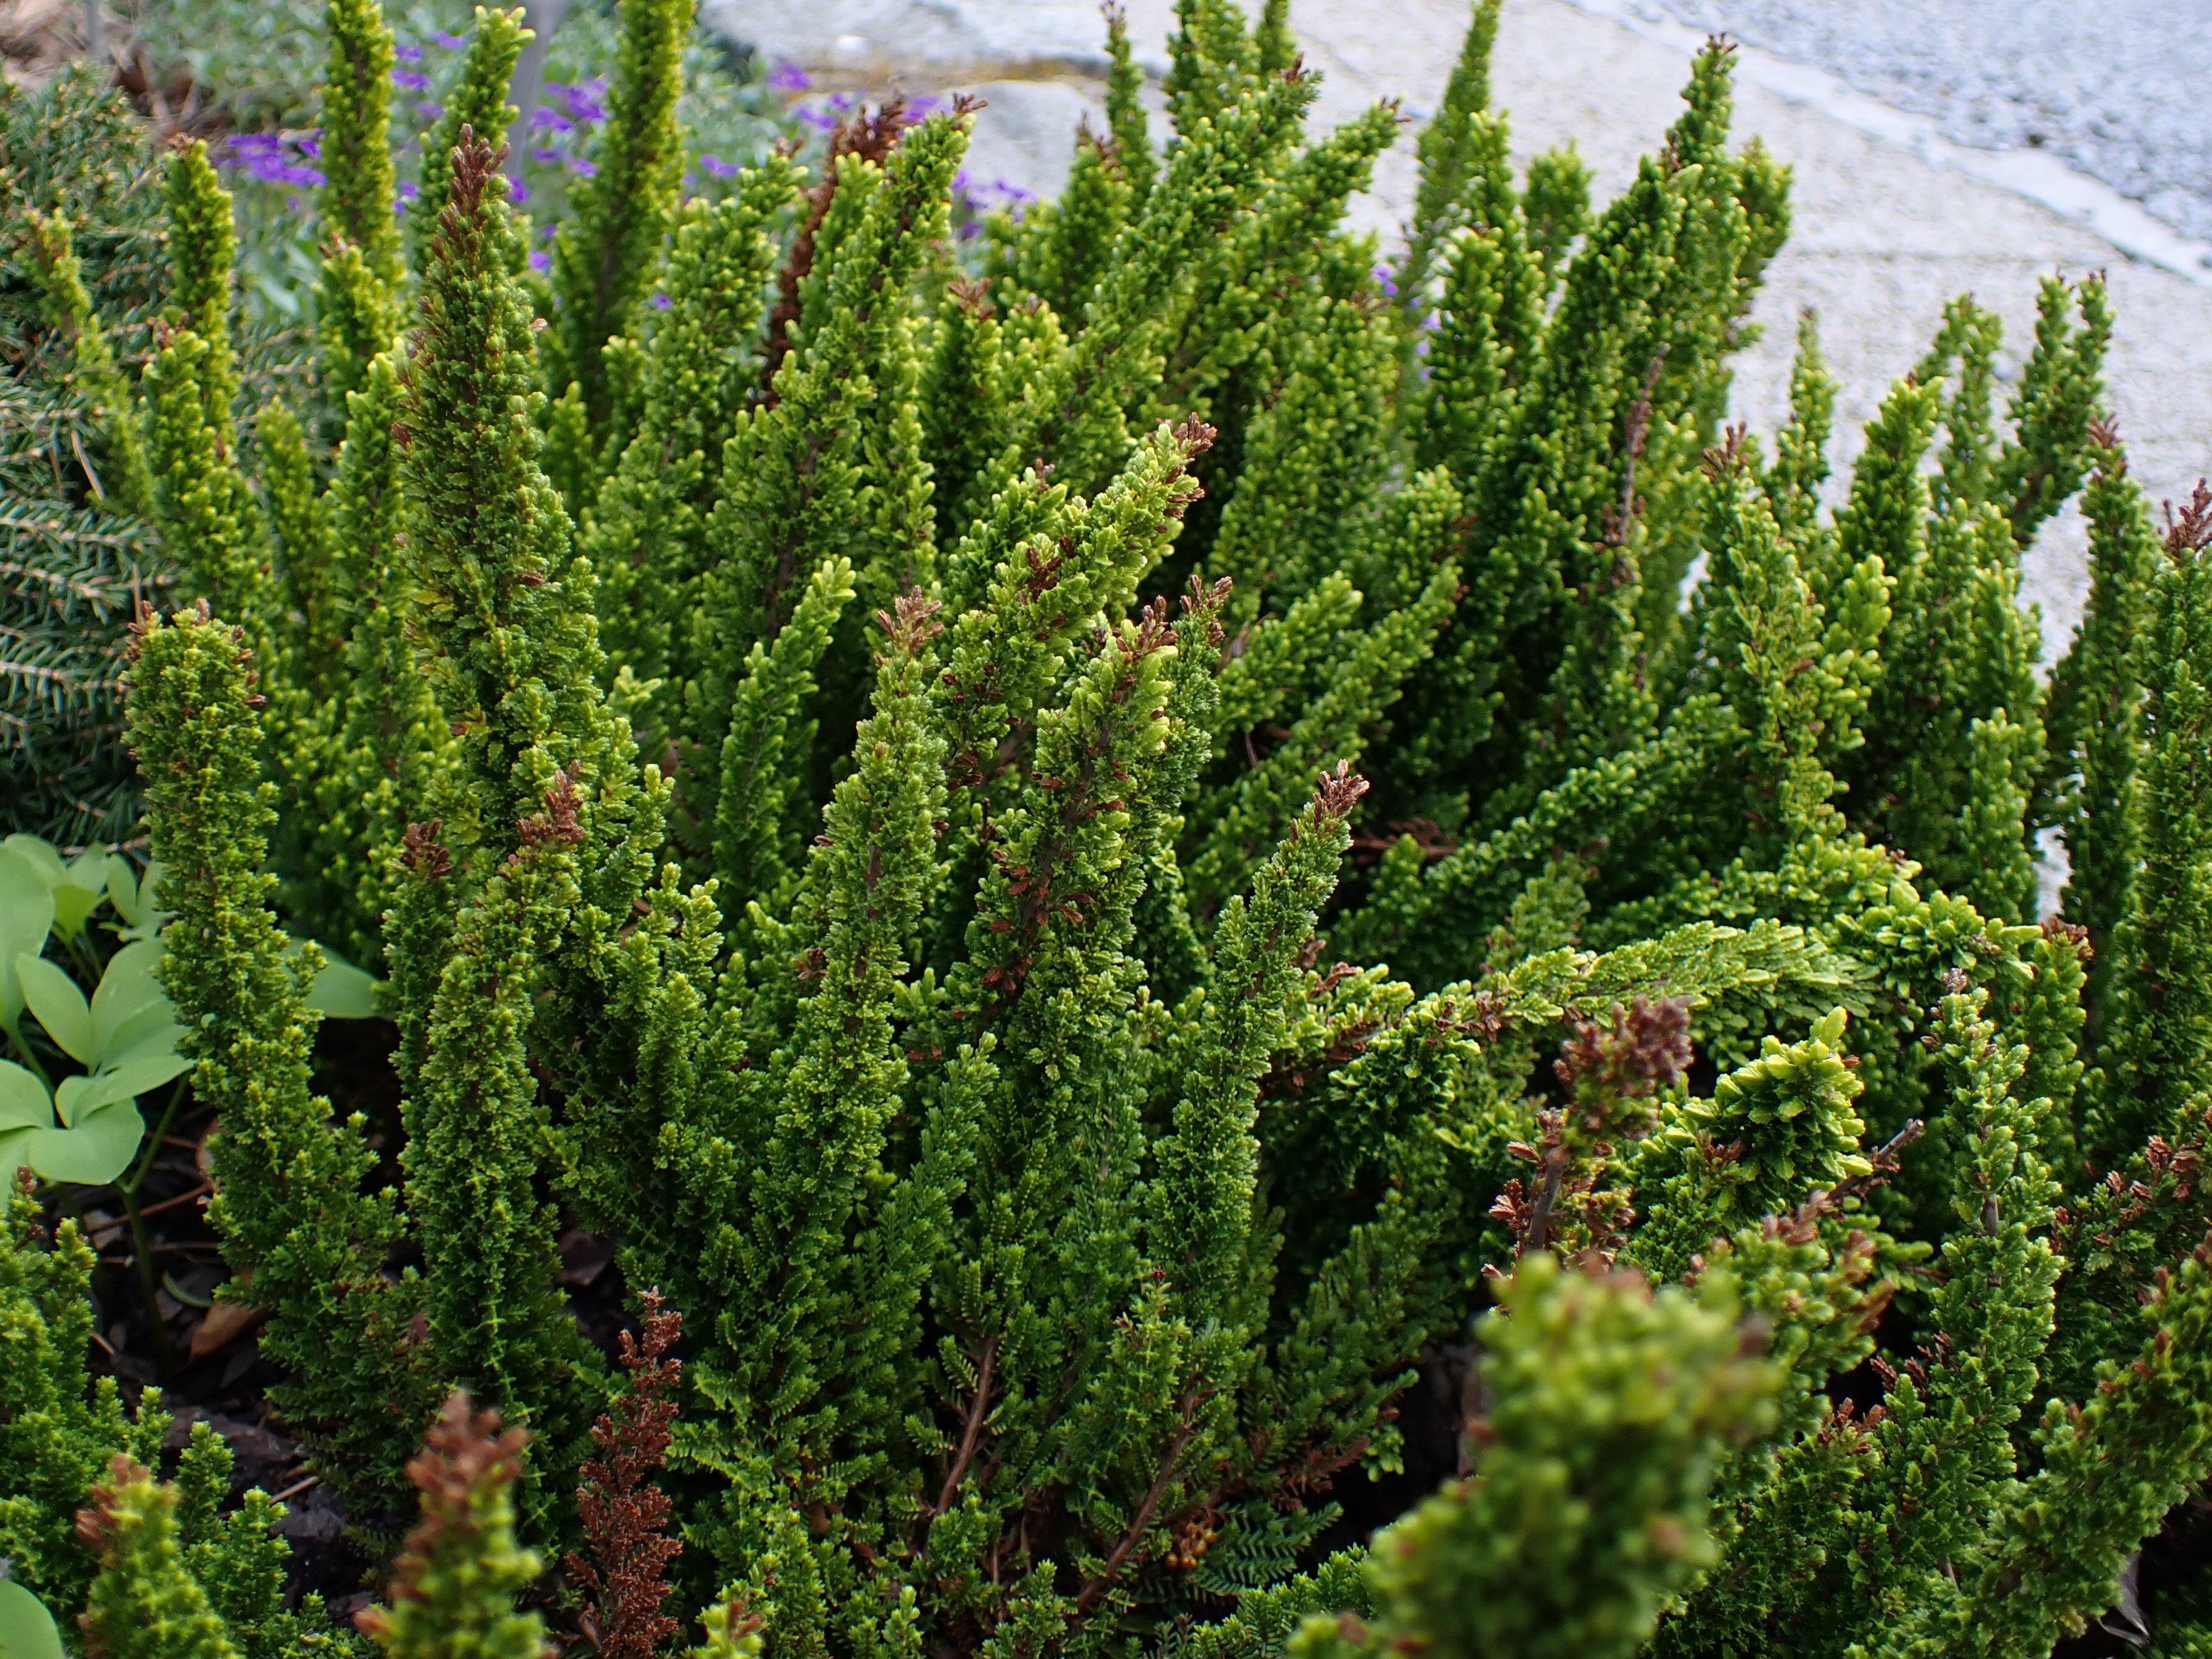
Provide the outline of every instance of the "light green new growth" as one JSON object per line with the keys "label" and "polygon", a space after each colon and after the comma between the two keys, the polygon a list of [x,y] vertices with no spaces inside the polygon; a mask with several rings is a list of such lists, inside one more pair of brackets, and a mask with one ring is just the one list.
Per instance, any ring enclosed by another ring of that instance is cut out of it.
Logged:
{"label": "light green new growth", "polygon": [[[596,152],[593,174],[583,183],[553,245],[553,284],[560,303],[549,353],[547,385],[556,396],[573,381],[581,386],[585,408],[596,429],[612,414],[613,397],[600,353],[610,336],[627,331],[649,284],[676,201],[684,155],[677,119],[681,50],[691,21],[694,0],[621,0],[623,48],[611,94],[605,139]],[[485,135],[505,128],[477,125]]]}
{"label": "light green new growth", "polygon": [[411,262],[419,276],[428,262],[430,243],[438,232],[453,182],[454,152],[466,130],[480,143],[497,144],[519,112],[506,100],[517,60],[532,33],[524,26],[524,8],[507,10],[477,5],[458,82],[451,90],[432,130],[421,135],[422,159],[408,228]]}
{"label": "light green new growth", "polygon": [[157,1484],[147,1469],[118,1452],[104,1484],[93,1488],[90,1504],[78,1518],[79,1534],[100,1560],[100,1571],[92,1585],[82,1620],[88,1647],[118,1659],[240,1659],[240,1654],[200,1584],[185,1569],[178,1525],[179,1493],[175,1487]]}
{"label": "light green new growth", "polygon": [[457,1392],[449,1397],[408,1472],[419,1494],[421,1516],[396,1562],[389,1602],[356,1615],[356,1624],[387,1659],[539,1659],[548,1650],[540,1614],[515,1610],[513,1599],[540,1575],[541,1559],[514,1542],[512,1492],[526,1436],[519,1428],[501,1432],[496,1414],[473,1413],[466,1395]]}
{"label": "light green new growth", "polygon": [[1651,1631],[1666,1598],[1713,1561],[1706,1493],[1724,1448],[1764,1428],[1778,1376],[1747,1340],[1726,1274],[1711,1273],[1695,1298],[1674,1288],[1654,1293],[1636,1276],[1584,1279],[1540,1254],[1522,1260],[1482,1328],[1487,1411],[1470,1425],[1472,1473],[1376,1539],[1368,1568],[1376,1608],[1372,1620],[1309,1620],[1289,1650],[1299,1655],[1384,1653],[1408,1646],[1469,1659],[1497,1653],[1595,1659],[1632,1654]]}

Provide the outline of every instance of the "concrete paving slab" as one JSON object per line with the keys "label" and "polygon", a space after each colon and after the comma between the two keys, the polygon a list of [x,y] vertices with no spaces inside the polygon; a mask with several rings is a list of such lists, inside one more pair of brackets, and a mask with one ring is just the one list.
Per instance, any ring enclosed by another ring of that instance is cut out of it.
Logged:
{"label": "concrete paving slab", "polygon": [[[1887,386],[1921,356],[1948,298],[1969,290],[2006,319],[2010,375],[2029,342],[2039,276],[2106,270],[2118,316],[2110,366],[2111,398],[2136,469],[2154,497],[2179,496],[2212,465],[2212,286],[2141,259],[2040,200],[1946,158],[1942,142],[1822,105],[1805,80],[1770,65],[1740,77],[1736,132],[1759,138],[1795,172],[1793,231],[1753,313],[1765,332],[1739,362],[1735,412],[1768,432],[1781,420],[1797,312],[1814,307],[1840,387],[1837,461],[1846,467]],[[1074,119],[1103,107],[1103,27],[1088,0],[708,0],[705,15],[725,31],[819,76],[823,88],[876,92],[896,82],[912,94],[982,88],[994,104],[980,120],[969,175],[1048,193],[1064,179]],[[1522,157],[1571,141],[1595,171],[1601,193],[1616,191],[1674,117],[1694,34],[1603,12],[1619,0],[1508,0],[1492,82]],[[1431,113],[1455,60],[1468,12],[1465,0],[1304,0],[1292,17],[1308,64],[1324,75],[1316,121],[1348,120],[1379,99],[1396,97],[1411,125]],[[2084,591],[2081,528],[2069,515],[2049,527],[2028,558],[2028,590],[2043,608],[2047,653],[2063,648]],[[1402,222],[1414,190],[1411,132],[1382,158],[1354,222],[1387,234]],[[1173,0],[1127,0],[1133,41],[1157,75],[1173,21]]]}

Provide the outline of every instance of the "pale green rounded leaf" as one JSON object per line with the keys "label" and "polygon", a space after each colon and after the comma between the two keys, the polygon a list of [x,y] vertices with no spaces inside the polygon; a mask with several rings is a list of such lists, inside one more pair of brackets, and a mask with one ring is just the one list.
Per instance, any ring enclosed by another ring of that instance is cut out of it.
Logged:
{"label": "pale green rounded leaf", "polygon": [[67,972],[56,963],[26,951],[16,957],[16,972],[26,1005],[54,1042],[73,1058],[88,1065],[93,1064],[95,1055],[91,1016],[85,997]]}
{"label": "pale green rounded leaf", "polygon": [[41,837],[21,832],[8,836],[0,846],[24,859],[37,872],[49,888],[60,884],[67,878],[67,867],[58,850]]}
{"label": "pale green rounded leaf", "polygon": [[19,955],[40,953],[56,917],[51,890],[37,869],[15,851],[0,846],[0,1018],[12,1028],[25,1006],[15,966]]}
{"label": "pale green rounded leaf", "polygon": [[172,1018],[172,1008],[164,1001],[142,1009],[121,1027],[102,1051],[102,1068],[112,1069],[173,1054],[184,1036],[184,1028]]}
{"label": "pale green rounded leaf", "polygon": [[[170,914],[159,909],[159,889],[161,868],[158,861],[149,864],[143,878],[137,880],[131,903],[127,908],[119,902],[117,906],[118,916],[129,925],[118,935],[126,939],[153,940]],[[113,869],[127,869],[125,860],[114,860]],[[111,880],[110,894],[112,899],[117,890],[117,884]]]}
{"label": "pale green rounded leaf", "polygon": [[113,1103],[133,1098],[172,1080],[191,1068],[194,1061],[172,1051],[166,1054],[140,1059],[93,1075],[65,1079],[58,1087],[55,1103],[64,1123],[74,1125],[81,1121],[88,1112]]}
{"label": "pale green rounded leaf", "polygon": [[137,1152],[144,1133],[144,1121],[135,1106],[126,1101],[93,1109],[74,1127],[31,1130],[21,1156],[41,1177],[93,1186],[112,1182],[126,1169]]}
{"label": "pale green rounded leaf", "polygon": [[325,963],[315,977],[306,999],[307,1006],[331,1018],[344,1019],[374,1018],[380,1012],[378,996],[380,982],[366,971],[326,953]]}
{"label": "pale green rounded leaf", "polygon": [[52,890],[55,910],[55,929],[64,938],[74,936],[82,930],[85,922],[104,896],[100,890],[86,889],[64,881]]}
{"label": "pale green rounded leaf", "polygon": [[52,1106],[45,1086],[34,1073],[12,1062],[0,1061],[0,1132],[22,1127],[46,1127],[53,1122]]}
{"label": "pale green rounded leaf", "polygon": [[143,940],[127,945],[110,960],[90,1002],[96,1063],[106,1063],[122,1050],[115,1040],[124,1027],[149,1007],[170,1008],[167,997],[151,970],[161,959],[161,949],[156,941]]}
{"label": "pale green rounded leaf", "polygon": [[112,856],[103,848],[90,846],[68,864],[64,879],[67,884],[98,894],[104,893],[106,886],[107,868]]}
{"label": "pale green rounded leaf", "polygon": [[29,1146],[31,1137],[41,1131],[26,1127],[14,1130],[0,1130],[0,1180],[14,1181],[16,1170],[30,1163]]}
{"label": "pale green rounded leaf", "polygon": [[0,1581],[0,1659],[64,1659],[64,1649],[55,1622],[49,1610],[31,1591],[14,1581]]}
{"label": "pale green rounded leaf", "polygon": [[127,925],[135,925],[139,920],[140,896],[138,883],[135,870],[127,859],[119,856],[110,860],[106,873],[108,896],[118,918]]}

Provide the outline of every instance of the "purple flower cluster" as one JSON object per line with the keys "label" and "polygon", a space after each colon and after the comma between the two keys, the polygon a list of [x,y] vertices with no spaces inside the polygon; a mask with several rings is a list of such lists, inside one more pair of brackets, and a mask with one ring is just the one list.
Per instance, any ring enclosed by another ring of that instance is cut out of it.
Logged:
{"label": "purple flower cluster", "polygon": [[602,100],[609,85],[603,77],[586,82],[564,84],[550,81],[544,83],[544,92],[550,96],[557,96],[565,106],[565,113],[570,121],[589,125],[605,119],[605,110]]}
{"label": "purple flower cluster", "polygon": [[256,182],[298,187],[319,187],[326,182],[323,173],[295,158],[301,151],[311,159],[316,155],[318,134],[285,135],[272,133],[245,133],[230,135],[218,157],[218,164],[240,171]]}
{"label": "purple flower cluster", "polygon": [[601,77],[589,81],[569,83],[550,81],[543,83],[544,100],[530,111],[526,125],[537,141],[526,152],[531,161],[544,166],[565,166],[581,178],[595,177],[596,165],[564,147],[574,140],[580,131],[605,119],[606,111],[603,100],[608,83]]}
{"label": "purple flower cluster", "polygon": [[431,85],[429,77],[422,72],[405,69],[396,68],[391,71],[390,79],[394,85],[404,90],[415,92],[426,92]]}
{"label": "purple flower cluster", "polygon": [[769,86],[780,91],[803,91],[811,86],[811,78],[798,65],[786,62],[779,62],[767,78]]}
{"label": "purple flower cluster", "polygon": [[744,170],[741,164],[724,161],[711,154],[702,154],[699,158],[699,165],[708,173],[718,178],[734,177]]}
{"label": "purple flower cluster", "polygon": [[980,216],[1003,208],[1018,221],[1037,198],[1035,193],[1020,187],[1000,177],[984,184],[975,180],[963,167],[956,176],[951,188],[957,203],[963,203],[970,214]]}

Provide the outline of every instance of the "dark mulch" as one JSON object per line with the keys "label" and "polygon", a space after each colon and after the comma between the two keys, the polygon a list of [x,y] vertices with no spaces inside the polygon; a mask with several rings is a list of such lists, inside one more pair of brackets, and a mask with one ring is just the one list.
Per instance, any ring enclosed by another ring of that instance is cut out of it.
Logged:
{"label": "dark mulch", "polygon": [[[143,1264],[119,1188],[65,1188],[52,1202],[55,1213],[76,1215],[98,1254],[92,1289],[96,1332],[89,1369],[118,1379],[126,1406],[135,1408],[150,1388],[173,1419],[164,1443],[173,1454],[188,1443],[193,1424],[204,1421],[223,1437],[234,1455],[234,1495],[258,1487],[283,1501],[287,1512],[276,1528],[292,1546],[292,1594],[320,1593],[341,1622],[372,1596],[367,1585],[383,1565],[382,1553],[354,1535],[344,1504],[307,1472],[300,1446],[270,1405],[268,1393],[284,1376],[260,1356],[252,1316],[214,1299],[229,1275],[205,1211],[210,1191],[204,1147],[210,1121],[185,1092],[138,1188],[139,1226],[146,1248]],[[377,1184],[399,1184],[399,1086],[390,1060],[397,1033],[386,1021],[328,1021],[318,1042],[316,1085],[342,1116],[358,1109],[369,1119],[369,1143],[380,1155]],[[581,1330],[611,1356],[629,1320],[612,1239],[572,1228],[561,1236],[562,1283]]]}

